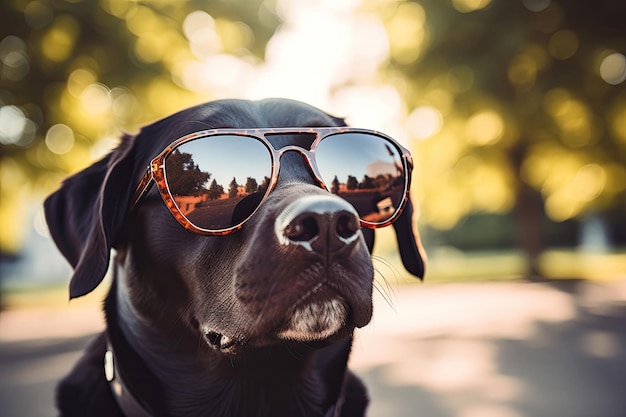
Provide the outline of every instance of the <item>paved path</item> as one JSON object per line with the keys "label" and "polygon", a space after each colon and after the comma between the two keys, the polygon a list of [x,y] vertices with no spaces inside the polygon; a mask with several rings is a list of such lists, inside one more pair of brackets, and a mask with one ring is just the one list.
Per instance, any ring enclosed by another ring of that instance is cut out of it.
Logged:
{"label": "paved path", "polygon": [[[383,286],[376,298],[375,319],[369,326],[359,331],[350,365],[367,383],[372,396],[369,417],[626,417],[626,282],[596,283],[570,281],[550,283],[515,283],[427,284],[387,288]],[[52,403],[54,382],[69,369],[94,331],[102,327],[99,306],[88,304],[63,308],[8,311],[0,314],[0,417],[50,417],[55,415]]]}

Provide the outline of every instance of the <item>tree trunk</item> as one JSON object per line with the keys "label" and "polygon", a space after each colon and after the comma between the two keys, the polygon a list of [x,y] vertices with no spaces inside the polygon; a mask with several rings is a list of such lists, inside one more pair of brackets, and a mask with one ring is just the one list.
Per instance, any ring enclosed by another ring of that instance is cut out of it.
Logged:
{"label": "tree trunk", "polygon": [[518,233],[518,244],[525,256],[527,265],[526,278],[532,281],[540,280],[543,278],[539,265],[539,258],[544,249],[542,229],[542,223],[544,218],[543,203],[541,194],[521,179],[521,167],[524,159],[525,149],[524,145],[518,145],[510,154],[512,163],[516,173],[516,203],[514,211]]}

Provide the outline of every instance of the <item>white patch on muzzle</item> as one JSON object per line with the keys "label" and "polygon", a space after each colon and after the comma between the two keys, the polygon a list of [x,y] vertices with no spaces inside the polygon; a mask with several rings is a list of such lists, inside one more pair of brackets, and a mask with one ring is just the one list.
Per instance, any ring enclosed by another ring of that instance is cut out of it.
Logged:
{"label": "white patch on muzzle", "polygon": [[300,341],[304,342],[318,340],[322,340],[338,332],[345,324],[347,317],[347,310],[344,304],[338,300],[329,300],[307,304],[295,310],[288,323],[278,334],[278,338],[289,340]]}

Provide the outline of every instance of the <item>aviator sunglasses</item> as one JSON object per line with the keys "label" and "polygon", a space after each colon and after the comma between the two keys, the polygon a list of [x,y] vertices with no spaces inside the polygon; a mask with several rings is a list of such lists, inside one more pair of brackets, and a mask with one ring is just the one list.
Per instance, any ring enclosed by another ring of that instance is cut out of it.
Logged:
{"label": "aviator sunglasses", "polygon": [[[376,131],[345,127],[326,128],[224,129],[205,130],[189,134],[174,141],[152,160],[133,197],[131,208],[138,204],[154,182],[169,211],[185,229],[204,235],[225,235],[239,229],[257,210],[269,195],[278,181],[281,156],[290,151],[299,152],[307,162],[310,172],[321,188],[346,200],[357,210],[361,226],[372,228],[384,227],[392,223],[401,213],[408,198],[411,172],[413,166],[410,152],[390,137]],[[267,138],[273,135],[299,135],[314,135],[314,140],[308,149],[293,144],[276,149]]]}

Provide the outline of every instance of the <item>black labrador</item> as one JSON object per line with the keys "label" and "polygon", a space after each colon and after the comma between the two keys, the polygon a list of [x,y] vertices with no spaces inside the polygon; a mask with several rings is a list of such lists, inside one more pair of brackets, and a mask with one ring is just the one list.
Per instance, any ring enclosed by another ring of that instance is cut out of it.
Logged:
{"label": "black labrador", "polygon": [[[354,329],[366,325],[372,316],[373,269],[370,256],[375,234],[367,225],[394,224],[404,265],[413,274],[423,277],[423,251],[412,221],[412,207],[405,188],[401,203],[383,194],[410,175],[410,155],[397,157],[395,183],[384,183],[366,216],[346,200],[350,186],[318,177],[323,157],[338,172],[351,153],[371,145],[354,140],[348,147],[328,139],[329,146],[316,145],[315,156],[310,148],[319,134],[342,137],[343,121],[303,103],[280,99],[259,101],[223,100],[192,107],[144,128],[137,135],[126,135],[119,146],[103,159],[65,181],[45,202],[46,218],[54,241],[75,270],[70,283],[70,298],[90,293],[103,279],[109,267],[111,249],[115,250],[112,285],[105,301],[106,331],[94,340],[69,375],[60,382],[56,400],[62,416],[363,416],[368,402],[365,386],[346,368]],[[219,185],[215,180],[223,171],[229,175],[235,169],[253,173],[257,154],[267,163],[265,178],[241,179]],[[192,145],[203,144],[213,155],[213,165],[204,170],[197,161],[203,153]],[[390,142],[382,140],[388,153],[401,154]],[[217,129],[249,129],[220,136]],[[365,132],[366,138],[378,144],[382,136]],[[373,194],[352,187],[352,195],[364,196]],[[377,219],[375,211],[398,211]],[[242,204],[227,206],[226,194]],[[223,211],[237,219],[217,220]],[[152,159],[167,154],[166,164]],[[193,141],[195,135],[216,141]],[[181,147],[170,145],[180,137]],[[227,140],[236,141],[231,149]],[[341,150],[345,155],[331,156]]]}

